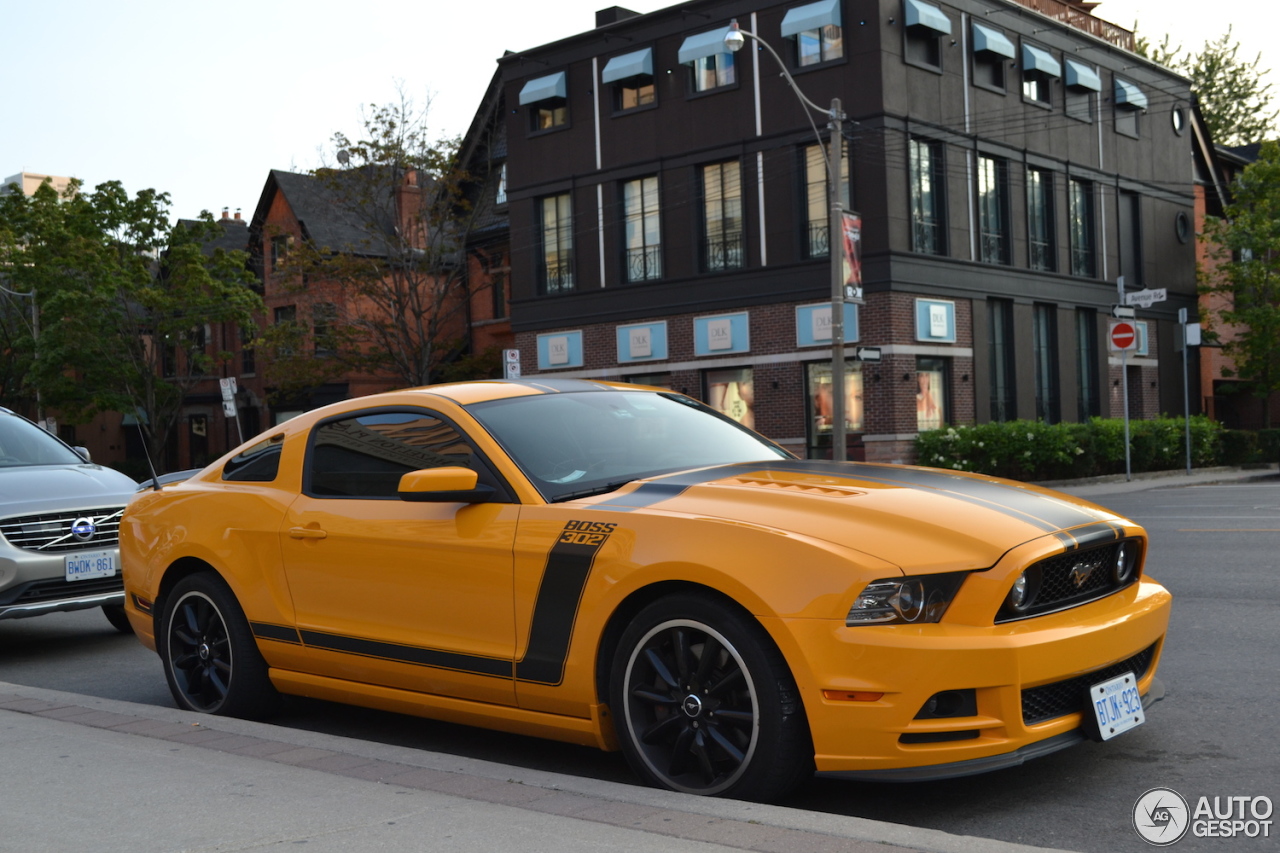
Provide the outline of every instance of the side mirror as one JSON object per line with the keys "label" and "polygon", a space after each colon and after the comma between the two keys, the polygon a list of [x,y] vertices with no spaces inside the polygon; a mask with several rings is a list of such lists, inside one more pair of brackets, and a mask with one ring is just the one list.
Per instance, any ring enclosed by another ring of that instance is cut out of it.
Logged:
{"label": "side mirror", "polygon": [[84,446],[77,446],[72,449],[86,462],[90,462],[92,461],[90,452],[88,448]]}
{"label": "side mirror", "polygon": [[401,477],[398,488],[398,494],[401,500],[414,502],[481,503],[488,501],[494,494],[492,487],[478,485],[478,473],[471,469],[460,467],[443,467],[409,472]]}

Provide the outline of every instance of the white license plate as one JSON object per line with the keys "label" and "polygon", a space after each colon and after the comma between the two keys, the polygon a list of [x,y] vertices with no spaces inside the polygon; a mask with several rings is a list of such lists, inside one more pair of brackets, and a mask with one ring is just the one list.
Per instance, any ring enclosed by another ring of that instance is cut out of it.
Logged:
{"label": "white license plate", "polygon": [[111,550],[104,551],[84,552],[65,556],[65,577],[67,581],[72,581],[115,576],[117,571],[116,558],[116,552]]}
{"label": "white license plate", "polygon": [[1089,690],[1091,705],[1097,722],[1101,739],[1105,741],[1145,723],[1145,717],[1135,675],[1130,672],[1093,686]]}

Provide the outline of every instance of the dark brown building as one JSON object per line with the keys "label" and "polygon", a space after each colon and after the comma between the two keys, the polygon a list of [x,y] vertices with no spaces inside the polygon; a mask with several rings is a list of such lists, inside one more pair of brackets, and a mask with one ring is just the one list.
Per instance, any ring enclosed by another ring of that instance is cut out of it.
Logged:
{"label": "dark brown building", "polygon": [[[826,116],[807,113],[770,54],[749,37],[742,51],[730,54],[723,39],[732,20],[773,47],[804,96],[821,106],[842,100],[848,207],[861,214],[864,303],[846,311],[851,457],[908,461],[917,431],[944,424],[1027,418],[1057,421],[1121,414],[1120,359],[1108,352],[1108,319],[1122,275],[1129,290],[1164,288],[1168,299],[1138,311],[1140,351],[1127,355],[1131,413],[1143,416],[1182,409],[1181,363],[1173,336],[1178,308],[1194,308],[1193,171],[1188,82],[1132,53],[1132,35],[1068,4],[1039,0],[1034,7],[1001,0],[696,0],[641,16],[616,7],[598,14],[596,28],[499,60],[506,126],[505,187],[509,216],[511,316],[524,375],[607,378],[667,385],[700,397],[804,455],[829,454],[830,280],[827,180],[818,139],[830,140]],[[857,346],[880,347],[879,363],[854,360]]]}

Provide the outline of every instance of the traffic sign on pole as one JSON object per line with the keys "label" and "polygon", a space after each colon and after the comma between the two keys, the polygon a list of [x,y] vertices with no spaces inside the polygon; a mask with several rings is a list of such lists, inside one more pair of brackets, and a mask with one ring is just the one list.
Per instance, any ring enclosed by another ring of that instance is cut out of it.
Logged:
{"label": "traffic sign on pole", "polygon": [[1135,349],[1137,345],[1137,336],[1135,327],[1132,322],[1120,321],[1110,323],[1109,340],[1110,351],[1126,351]]}

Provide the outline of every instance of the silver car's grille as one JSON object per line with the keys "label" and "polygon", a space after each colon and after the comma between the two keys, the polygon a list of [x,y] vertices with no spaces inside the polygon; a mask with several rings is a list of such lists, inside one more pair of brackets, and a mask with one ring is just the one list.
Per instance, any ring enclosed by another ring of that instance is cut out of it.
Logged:
{"label": "silver car's grille", "polygon": [[0,533],[10,544],[23,549],[48,553],[65,552],[116,545],[123,507],[102,508],[61,512],[10,518],[0,522]]}

